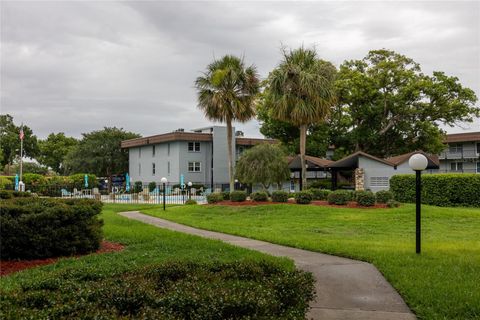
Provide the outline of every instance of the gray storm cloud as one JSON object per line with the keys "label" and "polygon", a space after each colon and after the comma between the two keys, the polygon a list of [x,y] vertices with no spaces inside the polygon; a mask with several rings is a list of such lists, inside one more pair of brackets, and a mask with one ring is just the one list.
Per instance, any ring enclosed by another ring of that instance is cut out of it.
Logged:
{"label": "gray storm cloud", "polygon": [[[473,2],[282,2],[84,2],[1,2],[1,112],[13,114],[17,122],[22,121],[31,126],[37,135],[44,138],[48,133],[61,131],[73,136],[106,126],[117,126],[146,135],[182,128],[202,127],[209,124],[196,107],[196,94],[192,84],[212,58],[228,53],[245,56],[246,62],[255,64],[263,78],[279,62],[281,46],[315,45],[321,56],[337,65],[348,59],[360,59],[371,49],[386,48],[395,50],[418,61],[427,74],[437,69],[459,77],[462,83],[480,94],[480,2]],[[250,136],[259,136],[258,122],[236,125]],[[466,129],[479,129],[478,122],[461,126]],[[453,128],[449,132],[458,132],[463,128]]]}

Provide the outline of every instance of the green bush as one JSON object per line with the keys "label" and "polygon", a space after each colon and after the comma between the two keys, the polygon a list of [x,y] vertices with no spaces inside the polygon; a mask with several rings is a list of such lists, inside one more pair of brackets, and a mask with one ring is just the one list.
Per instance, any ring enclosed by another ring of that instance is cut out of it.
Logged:
{"label": "green bush", "polygon": [[332,189],[332,186],[331,179],[320,179],[322,180],[318,180],[314,181],[308,185],[309,188],[316,189]]}
{"label": "green bush", "polygon": [[324,189],[319,189],[313,188],[308,190],[312,193],[313,199],[314,200],[327,200],[328,194],[332,193],[331,192],[330,190]]}
{"label": "green bush", "polygon": [[228,191],[223,191],[222,194],[224,200],[230,200],[230,192]]}
{"label": "green bush", "polygon": [[390,200],[393,200],[394,198],[393,193],[389,191],[385,190],[382,190],[375,193],[377,203],[386,203]]}
{"label": "green bush", "polygon": [[250,196],[251,200],[255,201],[262,202],[268,201],[268,196],[267,192],[261,191],[257,192],[253,192]]}
{"label": "green bush", "polygon": [[387,201],[386,204],[388,208],[395,208],[400,206],[400,203],[398,201],[391,199]]}
{"label": "green bush", "polygon": [[[480,174],[422,174],[422,203],[431,205],[442,206],[461,206],[480,207]],[[390,180],[390,190],[394,195],[395,200],[402,202],[415,202],[415,174],[408,174],[406,175],[395,175]]]}
{"label": "green bush", "polygon": [[246,192],[244,191],[234,191],[230,193],[230,200],[234,202],[242,202],[246,200],[247,196]]}
{"label": "green bush", "polygon": [[156,188],[157,186],[156,182],[150,182],[148,185],[149,192],[153,192]]}
{"label": "green bush", "polygon": [[224,200],[222,194],[223,193],[211,193],[206,196],[207,202],[207,203],[211,204],[219,202]]}
{"label": "green bush", "polygon": [[14,177],[10,176],[0,176],[0,189],[13,189],[15,185],[14,181]]}
{"label": "green bush", "polygon": [[107,276],[98,271],[85,268],[84,272],[60,271],[53,277],[25,284],[20,289],[2,293],[0,305],[4,319],[198,319],[304,319],[309,308],[309,303],[314,297],[314,279],[311,273],[295,270],[290,270],[279,264],[265,261],[238,260],[231,262],[218,262],[202,263],[190,261],[170,261],[145,267],[131,272],[119,273]]}
{"label": "green bush", "polygon": [[23,192],[11,190],[0,190],[0,199],[22,198],[26,197],[30,197],[33,195],[29,192]]}
{"label": "green bush", "polygon": [[139,193],[143,191],[143,185],[142,181],[136,181],[134,182],[133,191],[135,193]]}
{"label": "green bush", "polygon": [[288,192],[278,190],[272,192],[272,201],[275,202],[287,202],[289,197],[289,196]]}
{"label": "green bush", "polygon": [[102,204],[97,201],[82,199],[71,199],[67,200],[38,198],[15,198],[0,201],[0,223],[1,227],[0,244],[0,254],[2,259],[34,259],[85,253],[97,250],[102,238],[102,221],[97,217],[100,213]]}
{"label": "green bush", "polygon": [[185,201],[185,205],[196,205],[197,203],[197,201],[193,199],[189,199]]}
{"label": "green bush", "polygon": [[344,205],[349,201],[351,200],[353,193],[346,190],[335,190],[328,195],[327,199],[329,204]]}
{"label": "green bush", "polygon": [[361,206],[371,206],[375,205],[375,195],[373,192],[369,191],[357,191],[356,194],[356,199],[357,203]]}
{"label": "green bush", "polygon": [[[79,174],[70,175],[69,178],[74,188],[80,189],[84,189],[85,187],[85,173],[77,173]],[[97,177],[93,174],[87,174],[88,188],[93,188],[98,187]]]}
{"label": "green bush", "polygon": [[295,193],[295,199],[297,204],[308,204],[312,202],[313,196],[311,192],[307,190],[303,190],[305,191],[300,191]]}

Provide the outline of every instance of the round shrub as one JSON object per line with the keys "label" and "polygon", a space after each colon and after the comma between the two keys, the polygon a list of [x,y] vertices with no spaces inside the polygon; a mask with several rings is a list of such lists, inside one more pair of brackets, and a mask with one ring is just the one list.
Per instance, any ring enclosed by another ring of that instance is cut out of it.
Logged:
{"label": "round shrub", "polygon": [[353,193],[345,190],[335,190],[329,194],[327,198],[329,204],[344,205],[350,200]]}
{"label": "round shrub", "polygon": [[208,204],[216,203],[224,200],[223,199],[222,193],[211,193],[206,196],[207,202]]}
{"label": "round shrub", "polygon": [[258,192],[253,192],[250,196],[251,200],[256,201],[263,202],[268,201],[268,194],[266,192],[262,191]]}
{"label": "round shrub", "polygon": [[101,202],[87,199],[69,199],[67,200],[24,197],[0,201],[0,222],[2,229],[0,236],[0,254],[2,259],[35,259],[86,253],[98,250],[102,237],[102,220],[98,219],[102,206]]}
{"label": "round shrub", "polygon": [[185,205],[196,205],[197,203],[197,201],[193,199],[189,199],[185,201]]}
{"label": "round shrub", "polygon": [[224,191],[222,192],[223,200],[230,200],[230,192],[228,191]]}
{"label": "round shrub", "polygon": [[134,184],[133,190],[135,193],[139,193],[143,191],[143,185],[142,181],[135,181]]}
{"label": "round shrub", "polygon": [[289,195],[288,192],[277,190],[279,191],[276,191],[272,192],[272,201],[275,202],[287,202],[288,200]]}
{"label": "round shrub", "polygon": [[297,204],[308,204],[312,202],[313,196],[311,192],[307,190],[303,190],[305,191],[296,192],[295,195],[295,199]]}
{"label": "round shrub", "polygon": [[150,182],[148,185],[149,192],[153,192],[157,187],[157,186],[156,182]]}
{"label": "round shrub", "polygon": [[234,202],[242,202],[246,200],[247,196],[246,192],[244,191],[234,191],[230,193],[230,200]]}
{"label": "round shrub", "polygon": [[386,204],[388,208],[395,208],[400,206],[400,203],[399,202],[392,199],[391,199],[387,201]]}
{"label": "round shrub", "polygon": [[312,188],[308,190],[312,193],[313,199],[314,200],[327,200],[328,195],[332,192],[331,191],[326,189],[322,189]]}
{"label": "round shrub", "polygon": [[375,193],[377,203],[386,203],[390,200],[393,200],[393,193],[389,191],[385,190],[382,190]]}
{"label": "round shrub", "polygon": [[356,193],[356,200],[359,205],[364,206],[371,206],[375,205],[375,195],[373,192],[369,191],[360,191]]}

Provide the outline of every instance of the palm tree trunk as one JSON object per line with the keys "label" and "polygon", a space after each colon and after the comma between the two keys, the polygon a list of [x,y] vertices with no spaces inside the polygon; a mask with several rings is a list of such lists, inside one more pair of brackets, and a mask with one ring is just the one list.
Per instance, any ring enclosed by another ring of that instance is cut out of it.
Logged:
{"label": "palm tree trunk", "polygon": [[230,192],[234,191],[234,179],[233,166],[232,145],[232,126],[231,119],[229,119],[225,122],[227,122],[227,136],[228,156],[228,168],[229,176]]}
{"label": "palm tree trunk", "polygon": [[305,156],[306,152],[306,139],[307,125],[301,125],[300,128],[300,154],[301,164],[302,186],[302,190],[307,189],[307,185],[306,166]]}

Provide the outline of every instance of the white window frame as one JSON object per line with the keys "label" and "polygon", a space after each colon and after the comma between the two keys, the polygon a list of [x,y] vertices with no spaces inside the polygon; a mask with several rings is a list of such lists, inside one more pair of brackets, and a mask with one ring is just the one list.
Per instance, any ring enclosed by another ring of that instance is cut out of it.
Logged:
{"label": "white window frame", "polygon": [[[464,167],[463,169],[463,162],[459,162],[458,161],[454,162],[451,162],[450,165],[450,170],[453,171],[457,172],[459,171],[463,171]],[[452,165],[454,165],[455,169],[452,169]],[[460,170],[459,168],[459,163],[461,166]]]}
{"label": "white window frame", "polygon": [[449,152],[452,153],[462,153],[463,151],[463,144],[461,143],[454,143],[449,145]]}
{"label": "white window frame", "polygon": [[[187,165],[187,168],[188,172],[196,173],[201,172],[201,162],[199,161],[189,161]],[[191,165],[192,163],[192,167]]]}
{"label": "white window frame", "polygon": [[[200,142],[196,141],[191,141],[187,143],[187,148],[188,152],[201,152]],[[190,146],[192,146],[192,150],[190,150]]]}

